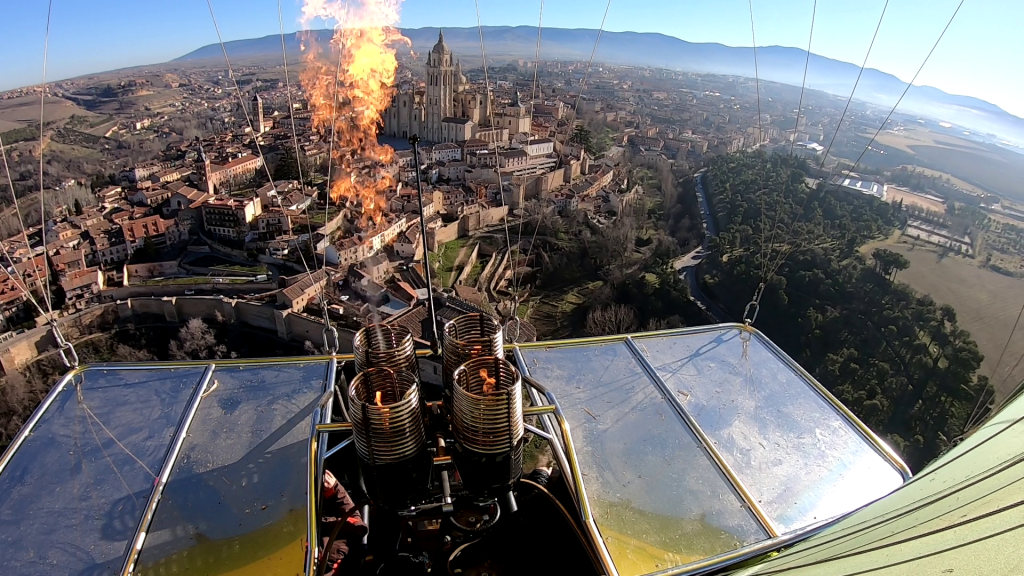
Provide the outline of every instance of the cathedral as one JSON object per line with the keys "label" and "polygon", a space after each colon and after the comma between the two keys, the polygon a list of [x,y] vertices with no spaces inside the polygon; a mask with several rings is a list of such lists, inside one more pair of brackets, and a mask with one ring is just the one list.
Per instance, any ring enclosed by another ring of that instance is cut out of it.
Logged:
{"label": "cathedral", "polygon": [[415,134],[425,141],[436,143],[449,142],[455,143],[478,137],[488,141],[508,140],[509,135],[530,130],[529,113],[516,96],[511,106],[505,107],[494,116],[495,127],[489,127],[494,97],[483,88],[471,87],[459,64],[446,44],[442,33],[427,57],[426,68],[426,86],[406,85],[399,87],[388,109],[383,112],[384,136],[407,138]]}

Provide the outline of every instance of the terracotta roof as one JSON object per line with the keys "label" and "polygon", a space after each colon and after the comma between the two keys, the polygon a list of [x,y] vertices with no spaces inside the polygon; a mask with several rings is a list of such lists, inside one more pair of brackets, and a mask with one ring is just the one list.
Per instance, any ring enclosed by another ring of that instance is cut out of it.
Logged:
{"label": "terracotta roof", "polygon": [[70,291],[94,284],[98,284],[98,274],[99,268],[93,267],[69,273],[61,283],[65,291]]}
{"label": "terracotta roof", "polygon": [[283,297],[289,302],[293,302],[298,299],[306,292],[312,288],[315,283],[323,282],[326,278],[326,269],[321,269],[311,274],[302,275],[302,279],[294,284],[286,288],[282,291]]}

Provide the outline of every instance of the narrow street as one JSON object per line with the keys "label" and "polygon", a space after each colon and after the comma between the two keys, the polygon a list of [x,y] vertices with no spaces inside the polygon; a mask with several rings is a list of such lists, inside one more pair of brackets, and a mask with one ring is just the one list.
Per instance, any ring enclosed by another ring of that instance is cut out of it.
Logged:
{"label": "narrow street", "polygon": [[719,306],[706,297],[700,288],[698,273],[698,266],[708,253],[711,237],[717,235],[716,224],[710,210],[710,206],[704,185],[705,169],[695,174],[698,204],[700,208],[702,223],[705,233],[702,245],[688,253],[679,257],[673,261],[673,266],[680,275],[687,283],[693,301],[715,319],[719,322],[729,322],[733,319]]}

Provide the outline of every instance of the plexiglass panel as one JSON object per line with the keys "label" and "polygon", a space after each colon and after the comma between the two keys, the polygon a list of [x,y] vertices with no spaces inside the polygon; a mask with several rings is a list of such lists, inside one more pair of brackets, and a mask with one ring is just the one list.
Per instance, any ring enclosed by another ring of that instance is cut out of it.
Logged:
{"label": "plexiglass panel", "polygon": [[753,334],[745,344],[739,328],[723,328],[702,333],[635,339],[638,346],[674,394],[701,427],[783,534],[851,511],[891,492],[903,483],[902,475],[865,440],[803,377],[765,346],[759,334]]}
{"label": "plexiglass panel", "polygon": [[327,362],[216,367],[211,381],[212,391],[203,399],[164,492],[140,556],[137,573],[143,576],[173,574],[297,574],[303,570],[306,509],[307,453],[311,416],[325,388]]}
{"label": "plexiglass panel", "polygon": [[151,370],[88,369],[74,378],[56,398],[0,476],[0,548],[3,552],[1,573],[7,576],[96,576],[120,573],[129,542],[133,537],[171,441],[189,401],[205,370],[201,367]]}
{"label": "plexiglass panel", "polygon": [[767,538],[765,532],[697,442],[695,437],[640,367],[623,342],[611,344],[555,348],[531,348],[522,350],[529,373],[555,394],[568,420],[594,517],[618,570],[623,576],[657,571],[713,556]]}

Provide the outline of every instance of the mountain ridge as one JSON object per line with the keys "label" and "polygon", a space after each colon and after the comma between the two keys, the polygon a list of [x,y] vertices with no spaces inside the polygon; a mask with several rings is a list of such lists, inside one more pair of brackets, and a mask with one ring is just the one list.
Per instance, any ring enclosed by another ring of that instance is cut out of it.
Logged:
{"label": "mountain ridge", "polygon": [[[733,47],[718,43],[694,43],[661,33],[641,32],[603,32],[594,62],[676,69],[691,72],[755,77],[751,47]],[[950,122],[975,131],[993,134],[1002,139],[1024,142],[1024,120],[981,98],[952,94],[930,86],[912,86],[900,106],[901,111]],[[757,47],[760,79],[801,86],[807,51],[800,48],[772,45]],[[516,57],[532,60],[535,55],[537,27],[521,26],[483,26],[489,60]],[[860,66],[811,53],[808,70],[807,87],[848,98]],[[598,31],[584,28],[543,28],[541,54],[544,59],[589,59]],[[868,103],[891,108],[906,87],[906,82],[889,73],[866,67],[854,98]],[[225,47],[232,58],[263,57],[281,54],[281,40],[279,34],[264,37],[226,42]],[[443,28],[446,42],[454,52],[468,62],[479,62],[479,33],[477,27]],[[436,41],[439,27],[401,28],[417,54],[427,53]],[[170,61],[177,64],[223,57],[220,44],[210,44]],[[301,34],[313,34],[317,41],[327,41],[333,33],[330,29],[286,34],[287,52],[299,54]]]}

